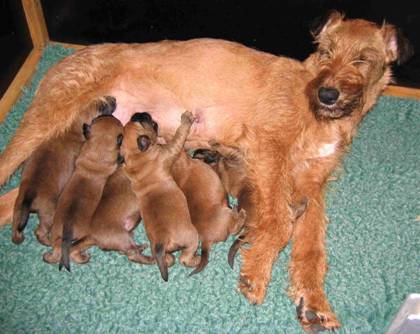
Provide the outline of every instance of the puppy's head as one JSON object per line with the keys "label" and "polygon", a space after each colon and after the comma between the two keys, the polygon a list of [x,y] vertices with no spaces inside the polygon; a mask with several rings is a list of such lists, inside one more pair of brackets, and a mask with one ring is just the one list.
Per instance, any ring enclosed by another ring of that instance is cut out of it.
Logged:
{"label": "puppy's head", "polygon": [[221,157],[219,153],[215,151],[207,149],[198,149],[194,151],[192,158],[195,159],[201,160],[205,163],[208,164],[213,167],[218,163]]}
{"label": "puppy's head", "polygon": [[81,125],[84,123],[90,124],[96,117],[104,115],[108,115],[108,116],[113,114],[117,106],[115,97],[110,96],[104,96],[95,99],[88,104],[82,111],[79,115],[75,125],[79,131]]}
{"label": "puppy's head", "polygon": [[98,154],[98,161],[103,161],[120,162],[120,156],[119,152],[123,137],[123,127],[120,121],[116,118],[110,115],[102,115],[95,118],[90,125],[86,123],[83,124],[83,133],[86,139],[86,147],[85,151],[88,150],[93,154]]}
{"label": "puppy's head", "polygon": [[122,146],[122,153],[124,157],[129,154],[135,154],[141,152],[147,152],[151,147],[157,143],[158,131],[158,125],[146,111],[142,113],[137,113],[132,116],[130,122],[127,123],[124,128],[124,140]]}

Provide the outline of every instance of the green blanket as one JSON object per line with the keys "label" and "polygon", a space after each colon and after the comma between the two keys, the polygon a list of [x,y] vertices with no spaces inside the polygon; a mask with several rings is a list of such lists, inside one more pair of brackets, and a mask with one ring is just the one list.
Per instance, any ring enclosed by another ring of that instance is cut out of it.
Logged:
{"label": "green blanket", "polygon": [[[48,249],[38,244],[32,232],[37,220],[33,215],[28,225],[25,242],[19,246],[12,244],[10,225],[0,229],[0,333],[237,333],[301,333],[294,306],[287,298],[289,247],[282,253],[274,268],[265,303],[260,306],[251,306],[236,290],[240,260],[233,271],[228,266],[226,258],[231,241],[215,246],[208,266],[204,272],[194,277],[188,278],[189,270],[178,264],[171,268],[168,284],[162,281],[156,266],[142,266],[128,261],[125,257],[113,252],[102,252],[95,248],[91,250],[92,257],[89,265],[72,265],[72,273],[59,272],[57,267],[42,262],[42,254]],[[349,154],[345,159],[337,181],[330,184],[327,199],[330,223],[327,241],[329,257],[329,270],[326,280],[327,295],[343,326],[339,333],[384,333],[409,292],[420,292],[420,221],[420,101],[383,97],[363,122]],[[45,50],[32,83],[23,90],[23,95],[0,128],[0,147],[4,148],[30,103],[38,83],[47,69],[72,51],[58,46],[49,46]],[[136,235],[139,241],[145,241],[144,229],[140,226]],[[18,176],[14,176],[3,192],[18,184]]]}

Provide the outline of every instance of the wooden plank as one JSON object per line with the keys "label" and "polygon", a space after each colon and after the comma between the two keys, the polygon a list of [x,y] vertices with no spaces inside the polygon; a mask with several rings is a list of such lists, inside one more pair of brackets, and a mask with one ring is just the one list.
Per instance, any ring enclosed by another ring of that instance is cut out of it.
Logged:
{"label": "wooden plank", "polygon": [[3,122],[7,114],[11,108],[18,99],[21,93],[21,88],[28,83],[32,76],[41,57],[41,51],[39,50],[33,49],[28,56],[5,93],[4,94],[0,101],[0,122]]}
{"label": "wooden plank", "polygon": [[392,86],[388,86],[384,93],[384,95],[393,96],[395,97],[408,98],[420,99],[420,89],[407,87],[397,86],[396,86],[390,85]]}
{"label": "wooden plank", "polygon": [[22,0],[22,6],[23,6],[27,22],[30,33],[34,48],[38,49],[42,49],[48,43],[49,39],[47,28],[41,5],[40,0]]}

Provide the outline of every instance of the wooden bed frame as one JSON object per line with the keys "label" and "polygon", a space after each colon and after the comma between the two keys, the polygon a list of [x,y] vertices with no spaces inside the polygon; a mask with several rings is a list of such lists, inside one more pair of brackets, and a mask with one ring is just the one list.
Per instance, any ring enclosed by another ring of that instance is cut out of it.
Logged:
{"label": "wooden bed frame", "polygon": [[[21,0],[24,9],[25,15],[33,45],[33,48],[0,101],[0,123],[3,121],[11,108],[20,96],[22,87],[28,83],[34,72],[42,54],[42,49],[48,44],[59,44],[63,46],[78,49],[83,48],[83,45],[50,41],[41,5],[40,0]],[[389,86],[383,94],[393,96],[420,99],[420,89],[398,86]]]}

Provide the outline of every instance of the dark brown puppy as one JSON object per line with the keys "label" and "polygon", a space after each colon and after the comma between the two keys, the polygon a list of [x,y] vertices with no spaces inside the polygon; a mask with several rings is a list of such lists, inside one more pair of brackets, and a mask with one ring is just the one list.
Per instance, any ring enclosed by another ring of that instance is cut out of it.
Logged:
{"label": "dark brown puppy", "polygon": [[208,263],[210,250],[214,243],[225,241],[231,234],[235,235],[240,232],[244,224],[246,217],[246,212],[242,208],[239,213],[236,207],[234,210],[229,208],[227,194],[220,179],[210,166],[198,160],[192,159],[183,150],[172,168],[172,174],[175,181],[184,193],[186,197],[192,222],[198,232],[201,242],[201,259],[200,263],[190,275],[196,274],[202,271]]}
{"label": "dark brown puppy", "polygon": [[95,211],[100,201],[105,184],[107,180],[117,169],[119,157],[119,150],[122,140],[123,127],[119,120],[111,116],[101,116],[93,120],[92,125],[84,124],[83,130],[87,140],[82,147],[80,154],[76,161],[76,165],[75,170],[69,181],[65,187],[59,199],[53,225],[51,232],[51,243],[54,251],[44,253],[44,261],[51,263],[57,263],[60,259],[60,267],[65,266],[67,270],[70,270],[69,248],[73,239],[77,240],[78,236],[73,234],[73,227],[76,231],[78,226],[88,225],[92,219]]}
{"label": "dark brown puppy", "polygon": [[122,252],[132,261],[144,264],[151,264],[156,263],[152,257],[145,256],[141,253],[148,245],[136,245],[133,236],[133,232],[140,222],[141,218],[138,201],[134,193],[131,188],[131,183],[121,167],[107,180],[101,199],[90,224],[79,225],[75,226],[74,235],[81,239],[71,248],[70,257],[72,261],[79,263],[86,263],[86,259],[89,259],[89,255],[85,254],[85,250],[95,245],[99,247],[103,250],[110,250]]}
{"label": "dark brown puppy", "polygon": [[185,195],[173,179],[171,172],[171,168],[181,152],[194,120],[192,113],[184,112],[181,118],[181,123],[172,140],[167,145],[160,145],[156,143],[158,130],[158,126],[148,113],[138,113],[134,115],[124,128],[124,139],[121,150],[125,161],[125,170],[132,184],[132,188],[138,199],[141,213],[144,221],[146,232],[151,244],[151,249],[153,256],[156,260],[163,279],[168,281],[168,267],[174,263],[174,257],[170,253],[178,250],[182,250],[180,261],[184,266],[195,267],[200,263],[200,257],[196,255],[199,240],[197,230],[192,224]]}
{"label": "dark brown puppy", "polygon": [[19,189],[19,193],[14,206],[12,229],[12,241],[17,244],[23,242],[24,238],[23,231],[26,226],[30,212],[37,212],[39,219],[39,225],[36,230],[35,234],[39,242],[45,245],[50,245],[49,234],[51,228],[58,199],[61,192],[74,171],[75,161],[80,152],[80,149],[85,139],[83,135],[82,128],[83,123],[90,123],[93,119],[99,115],[111,115],[114,111],[116,107],[115,98],[107,96],[102,99],[96,100],[89,104],[85,111],[76,119],[72,127],[64,134],[47,142],[34,152],[26,162],[22,174],[21,183]]}

